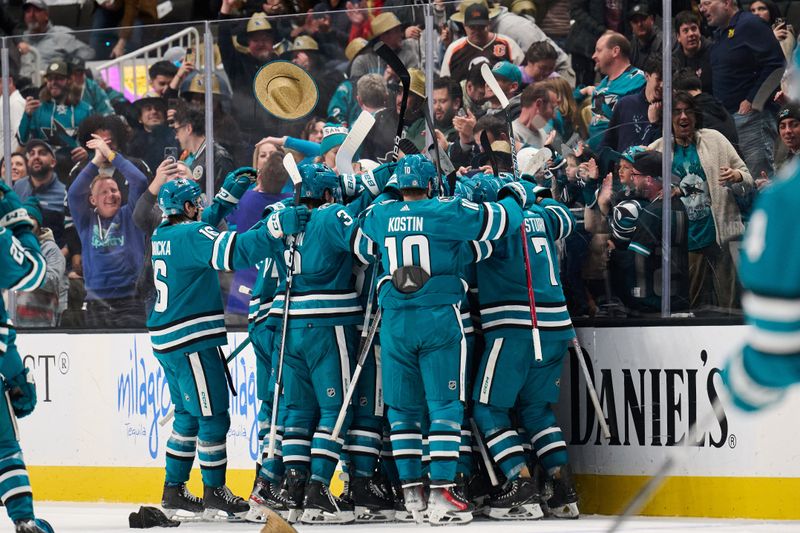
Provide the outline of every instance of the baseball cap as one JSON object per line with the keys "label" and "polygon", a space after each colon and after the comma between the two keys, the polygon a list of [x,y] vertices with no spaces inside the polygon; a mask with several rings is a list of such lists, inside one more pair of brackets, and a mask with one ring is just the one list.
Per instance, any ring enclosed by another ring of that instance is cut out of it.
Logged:
{"label": "baseball cap", "polygon": [[512,63],[507,61],[501,61],[492,66],[492,71],[495,77],[501,77],[511,82],[515,82],[518,84],[522,84],[522,76],[518,67]]}
{"label": "baseball cap", "polygon": [[43,0],[25,0],[23,4],[23,10],[28,6],[32,6],[45,11],[48,11],[47,3]]}
{"label": "baseball cap", "polygon": [[648,150],[643,152],[639,153],[634,156],[634,160],[632,164],[637,173],[644,175],[650,176],[656,179],[661,179],[662,169],[662,153],[654,150]]}
{"label": "baseball cap", "polygon": [[45,72],[44,76],[45,78],[50,75],[58,75],[66,77],[70,76],[69,75],[69,68],[67,64],[63,61],[55,61],[50,63]]}
{"label": "baseball cap", "polygon": [[488,26],[490,22],[489,19],[489,12],[487,6],[481,3],[476,3],[466,7],[464,17],[464,26],[479,25]]}
{"label": "baseball cap", "polygon": [[645,3],[640,3],[635,5],[628,11],[627,18],[630,19],[634,17],[639,16],[646,17],[651,15],[649,10],[649,6]]}
{"label": "baseball cap", "polygon": [[55,156],[54,151],[51,145],[45,141],[41,139],[31,139],[26,143],[24,148],[26,153],[38,146],[44,147],[52,156]]}
{"label": "baseball cap", "polygon": [[792,103],[788,103],[782,107],[779,111],[777,115],[777,122],[779,123],[785,119],[790,118],[800,120],[800,106]]}

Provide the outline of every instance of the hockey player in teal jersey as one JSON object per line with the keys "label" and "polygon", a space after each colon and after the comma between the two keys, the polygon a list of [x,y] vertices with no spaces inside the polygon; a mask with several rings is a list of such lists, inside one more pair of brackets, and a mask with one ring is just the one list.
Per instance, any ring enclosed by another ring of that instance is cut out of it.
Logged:
{"label": "hockey player in teal jersey", "polygon": [[[286,415],[282,446],[283,462],[286,470],[285,485],[292,509],[304,509],[300,521],[314,523],[345,523],[354,521],[353,507],[349,502],[335,498],[330,494],[329,485],[341,452],[343,438],[332,440],[331,436],[351,375],[357,341],[356,325],[361,321],[362,309],[354,288],[352,238],[357,213],[338,203],[341,193],[338,176],[325,165],[315,164],[298,167],[303,178],[299,201],[313,210],[305,232],[296,236],[295,266],[284,349],[283,392]],[[285,303],[285,278],[281,275],[281,281],[267,318],[268,326],[274,328],[276,337],[280,336],[281,319]],[[272,256],[284,257],[288,248],[286,243],[276,241]],[[350,422],[349,416],[342,429],[344,435]]]}
{"label": "hockey player in teal jersey", "polygon": [[259,265],[259,273],[253,287],[248,316],[248,333],[256,358],[256,397],[261,403],[258,413],[258,438],[260,445],[260,458],[256,466],[256,479],[249,500],[251,510],[246,517],[247,522],[265,522],[267,515],[266,510],[271,510],[280,514],[285,519],[289,518],[288,502],[281,493],[281,486],[284,472],[281,447],[285,409],[279,409],[278,413],[275,452],[273,458],[268,457],[270,425],[272,414],[275,381],[273,371],[277,354],[274,331],[267,326],[267,316],[277,289],[280,274],[278,266],[273,258],[267,257]]}
{"label": "hockey player in teal jersey", "polygon": [[[745,236],[739,263],[739,275],[744,291],[742,303],[747,323],[752,326],[744,347],[730,358],[722,375],[737,406],[747,410],[756,410],[776,404],[783,398],[788,388],[800,382],[800,234],[797,230],[796,210],[800,200],[800,167],[795,160],[784,167],[782,178],[763,191],[754,208]],[[795,102],[800,101],[800,51],[795,50],[787,77],[787,96]]]}
{"label": "hockey player in teal jersey", "polygon": [[561,370],[568,343],[575,336],[560,283],[555,241],[567,237],[576,223],[568,208],[550,198],[538,198],[537,203],[526,210],[524,216],[538,324],[541,333],[542,359],[536,360],[531,336],[532,320],[529,307],[527,278],[524,266],[523,249],[518,234],[496,243],[491,257],[477,265],[482,328],[485,336],[485,350],[479,368],[473,393],[475,420],[485,440],[488,451],[505,474],[507,481],[502,492],[490,498],[490,516],[503,519],[538,518],[542,516],[538,492],[527,466],[520,435],[511,424],[509,412],[514,407],[525,431],[531,438],[532,447],[540,465],[554,480],[554,496],[547,502],[556,516],[577,517],[577,500],[568,470],[566,445],[550,405],[558,401]]}
{"label": "hockey player in teal jersey", "polygon": [[[216,271],[250,267],[267,254],[271,240],[301,230],[308,215],[304,208],[286,209],[265,224],[258,224],[246,233],[220,232],[209,224],[200,221],[202,192],[196,182],[179,179],[165,184],[159,193],[159,205],[167,218],[154,232],[152,238],[152,258],[157,299],[148,321],[153,350],[164,370],[175,409],[173,431],[167,443],[166,476],[162,505],[169,514],[185,511],[204,514],[208,518],[242,519],[249,509],[247,502],[233,495],[225,484],[227,459],[225,438],[229,428],[227,368],[219,347],[227,343],[222,301]],[[189,494],[185,486],[196,453],[200,464],[204,487],[203,501]]]}
{"label": "hockey player in teal jersey", "polygon": [[[16,419],[29,415],[34,409],[37,401],[35,385],[28,369],[24,367],[15,344],[16,335],[2,300],[0,300],[0,380],[5,396],[4,401],[0,401],[0,498],[18,533],[52,533],[53,529],[46,521],[35,517],[30,482],[22,456]],[[16,193],[0,180],[0,288],[11,290],[30,291],[37,289],[45,280],[46,265],[37,240],[31,231],[33,226]]]}
{"label": "hockey player in teal jersey", "polygon": [[[459,275],[463,270],[461,248],[465,241],[483,241],[499,239],[514,231],[521,224],[522,210],[532,189],[523,184],[511,184],[508,197],[497,203],[476,204],[463,199],[428,198],[437,174],[431,163],[420,156],[405,156],[395,170],[396,186],[403,193],[403,200],[377,203],[365,216],[358,234],[367,242],[379,245],[384,275],[378,282],[379,303],[383,310],[381,332],[383,386],[391,430],[392,448],[402,485],[406,508],[419,518],[426,507],[432,524],[467,522],[472,519],[472,507],[454,487],[465,398],[465,340],[459,309],[467,285]],[[430,419],[430,493],[427,503],[424,498],[421,465],[423,428],[420,423],[426,401]]]}

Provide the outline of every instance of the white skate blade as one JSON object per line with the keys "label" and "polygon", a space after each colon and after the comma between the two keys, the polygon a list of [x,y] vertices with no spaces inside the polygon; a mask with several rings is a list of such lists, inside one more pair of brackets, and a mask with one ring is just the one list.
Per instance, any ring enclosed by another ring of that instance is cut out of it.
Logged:
{"label": "white skate blade", "polygon": [[394,515],[394,520],[400,522],[414,522],[414,518],[410,511],[404,510],[395,510]]}
{"label": "white skate blade", "polygon": [[387,522],[395,520],[395,511],[390,509],[371,511],[366,507],[355,505],[355,522]]}
{"label": "white skate blade", "polygon": [[161,507],[162,511],[167,518],[172,520],[184,522],[195,522],[204,520],[203,512],[196,513],[181,509],[170,509]]}
{"label": "white skate blade", "polygon": [[305,524],[343,524],[350,523],[355,521],[355,514],[351,511],[340,511],[337,513],[329,513],[319,509],[305,509],[299,521]]}
{"label": "white skate blade", "polygon": [[579,509],[578,508],[577,503],[569,503],[556,507],[550,507],[549,510],[551,515],[556,518],[569,519],[576,519],[580,517]]}
{"label": "white skate blade", "polygon": [[459,512],[434,509],[429,507],[428,512],[428,521],[432,526],[466,524],[473,520],[473,513],[469,511]]}
{"label": "white skate blade", "polygon": [[485,514],[491,518],[499,520],[536,520],[541,519],[544,515],[540,505],[536,502],[531,504],[525,504],[511,508],[495,508],[489,507]]}
{"label": "white skate blade", "polygon": [[208,521],[231,522],[239,522],[244,521],[250,510],[237,513],[230,513],[218,509],[208,508],[204,510],[203,519]]}
{"label": "white skate blade", "polygon": [[422,510],[416,509],[410,510],[410,512],[412,519],[416,523],[420,524],[424,523],[425,517]]}

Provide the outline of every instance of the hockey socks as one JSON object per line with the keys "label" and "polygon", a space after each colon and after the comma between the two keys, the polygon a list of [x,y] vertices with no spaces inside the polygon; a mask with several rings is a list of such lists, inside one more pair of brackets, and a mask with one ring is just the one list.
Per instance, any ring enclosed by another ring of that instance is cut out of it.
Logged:
{"label": "hockey socks", "polygon": [[553,468],[567,464],[568,460],[566,444],[563,437],[561,430],[558,426],[554,425],[538,432],[530,439],[538,460],[545,470],[549,470]]}
{"label": "hockey socks", "polygon": [[173,427],[173,431],[167,442],[166,451],[166,482],[170,484],[179,484],[188,481],[196,453],[197,445],[197,427],[195,423],[194,434],[179,433],[176,427],[178,424],[178,416],[176,416],[176,422]]}
{"label": "hockey socks", "polygon": [[319,481],[325,485],[329,485],[339,459],[340,453],[345,440],[340,437],[333,441],[330,430],[320,428],[313,435],[311,450],[311,479]]}
{"label": "hockey socks", "polygon": [[382,419],[375,417],[374,420],[363,420],[359,426],[351,426],[347,433],[347,443],[345,450],[349,457],[350,472],[353,477],[371,477],[375,470],[378,458],[381,452],[381,444],[382,438],[381,431]]}
{"label": "hockey socks", "polygon": [[526,467],[525,456],[521,439],[517,431],[511,428],[511,422],[508,413],[508,409],[477,403],[474,408],[474,419],[484,438],[487,451],[509,480],[517,477],[522,469]]}
{"label": "hockey socks", "polygon": [[0,460],[0,499],[6,508],[9,517],[13,521],[34,519],[32,492],[28,475],[20,450],[16,452]]}
{"label": "hockey socks", "polygon": [[[422,468],[421,459],[423,454],[422,435],[419,424],[408,420],[391,421],[391,430],[390,437],[394,462],[400,480],[414,480],[422,478]],[[390,421],[394,410],[390,408],[389,413]]]}

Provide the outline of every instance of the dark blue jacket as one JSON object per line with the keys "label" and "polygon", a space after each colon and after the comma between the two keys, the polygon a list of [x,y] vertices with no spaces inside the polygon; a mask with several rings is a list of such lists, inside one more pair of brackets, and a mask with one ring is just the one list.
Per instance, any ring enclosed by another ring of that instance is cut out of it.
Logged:
{"label": "dark blue jacket", "polygon": [[648,145],[661,136],[661,123],[651,124],[648,118],[648,112],[649,104],[645,97],[644,87],[640,92],[625,96],[618,101],[615,107],[607,130],[601,146],[606,146],[618,152],[622,152],[630,146],[643,145]]}
{"label": "dark blue jacket", "polygon": [[711,49],[711,61],[713,93],[731,114],[737,112],[742,101],[746,99],[752,103],[755,96],[764,81],[774,70],[785,67],[785,59],[782,50],[769,25],[758,17],[748,12],[738,11],[731,19],[729,25],[716,31]]}
{"label": "dark blue jacket", "polygon": [[90,186],[99,169],[92,161],[86,165],[68,191],[68,201],[81,242],[84,280],[87,291],[87,300],[129,297],[135,294],[137,278],[143,265],[145,239],[142,231],[135,226],[132,215],[136,202],[148,185],[147,179],[138,168],[118,153],[111,164],[126,177],[129,184],[128,200],[111,219],[100,219],[89,202]]}

